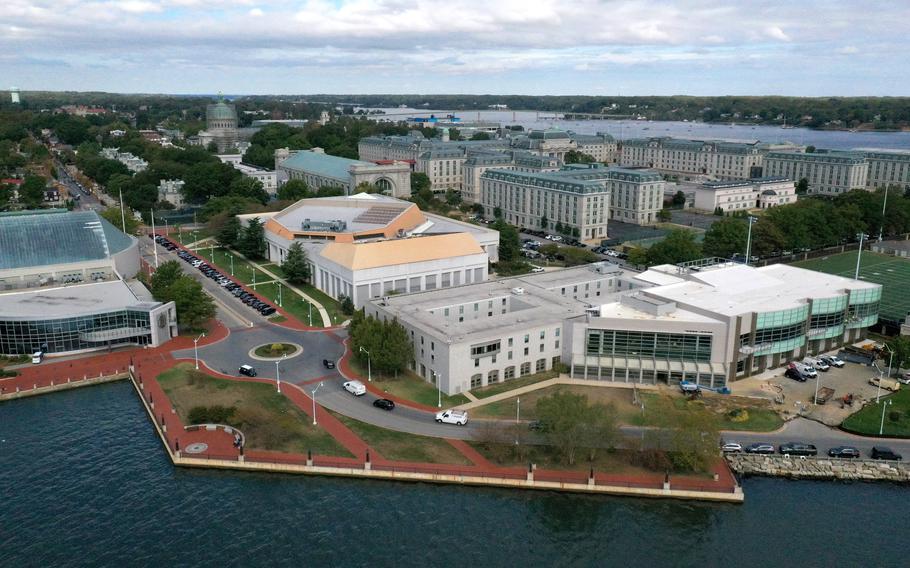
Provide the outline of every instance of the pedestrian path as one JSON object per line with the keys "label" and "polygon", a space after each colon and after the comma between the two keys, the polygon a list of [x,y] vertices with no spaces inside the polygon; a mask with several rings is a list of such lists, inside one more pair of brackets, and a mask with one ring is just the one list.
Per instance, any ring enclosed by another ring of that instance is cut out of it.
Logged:
{"label": "pedestrian path", "polygon": [[467,392],[462,393],[472,401],[456,407],[463,410],[476,408],[532,392],[558,385],[572,385],[592,387],[615,388],[631,388],[636,387],[643,390],[657,390],[658,386],[654,385],[627,384],[579,379],[573,379],[564,373],[557,377],[506,391],[481,399]]}

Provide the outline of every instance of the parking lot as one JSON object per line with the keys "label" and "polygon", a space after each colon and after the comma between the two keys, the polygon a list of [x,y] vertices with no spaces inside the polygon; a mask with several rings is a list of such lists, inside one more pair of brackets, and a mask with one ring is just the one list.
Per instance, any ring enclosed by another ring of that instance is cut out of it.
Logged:
{"label": "parking lot", "polygon": [[[830,426],[838,426],[846,417],[860,409],[868,401],[875,401],[877,395],[886,395],[890,392],[869,384],[869,379],[878,375],[876,368],[855,363],[847,362],[843,368],[832,368],[826,372],[818,372],[818,378],[801,382],[784,377],[785,367],[732,383],[731,388],[734,394],[744,396],[762,397],[778,401],[774,406],[788,416],[802,415]],[[812,404],[817,386],[819,390],[825,387],[834,389],[834,395],[823,405]],[[855,402],[851,405],[842,404],[843,396],[853,393]]]}

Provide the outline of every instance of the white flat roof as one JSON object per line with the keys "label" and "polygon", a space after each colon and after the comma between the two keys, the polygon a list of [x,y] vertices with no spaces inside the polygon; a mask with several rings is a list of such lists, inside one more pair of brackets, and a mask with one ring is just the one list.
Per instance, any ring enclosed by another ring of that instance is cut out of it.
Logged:
{"label": "white flat roof", "polygon": [[147,307],[159,305],[156,301],[145,301],[137,296],[125,281],[113,281],[72,285],[54,288],[41,288],[0,294],[0,319],[9,320],[38,320],[110,312],[133,307]]}
{"label": "white flat roof", "polygon": [[631,320],[662,321],[673,321],[707,323],[719,323],[717,319],[711,318],[685,309],[677,308],[671,312],[663,315],[657,315],[642,311],[630,306],[617,301],[600,306],[600,318],[617,318]]}

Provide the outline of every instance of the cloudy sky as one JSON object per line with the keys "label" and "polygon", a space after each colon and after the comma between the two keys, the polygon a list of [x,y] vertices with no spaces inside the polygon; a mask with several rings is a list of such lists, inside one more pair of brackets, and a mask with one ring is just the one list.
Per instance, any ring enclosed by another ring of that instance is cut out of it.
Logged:
{"label": "cloudy sky", "polygon": [[131,92],[265,94],[348,93],[438,93],[654,95],[687,94],[910,95],[910,1],[844,2],[833,0],[740,1],[486,0],[305,0],[296,1],[140,0],[1,0],[0,5],[0,80],[24,90],[96,90]]}

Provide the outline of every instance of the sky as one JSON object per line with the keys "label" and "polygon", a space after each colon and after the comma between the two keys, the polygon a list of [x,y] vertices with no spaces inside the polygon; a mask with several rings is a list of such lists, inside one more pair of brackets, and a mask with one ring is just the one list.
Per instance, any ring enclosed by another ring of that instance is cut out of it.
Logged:
{"label": "sky", "polygon": [[798,0],[774,1],[469,0],[300,0],[295,2],[242,0],[55,0],[49,1],[1,0],[0,5],[0,81],[24,90],[61,90],[196,94],[221,92],[233,94],[371,94],[375,93],[571,95],[786,95],[811,96],[910,95],[910,0],[865,2]]}

